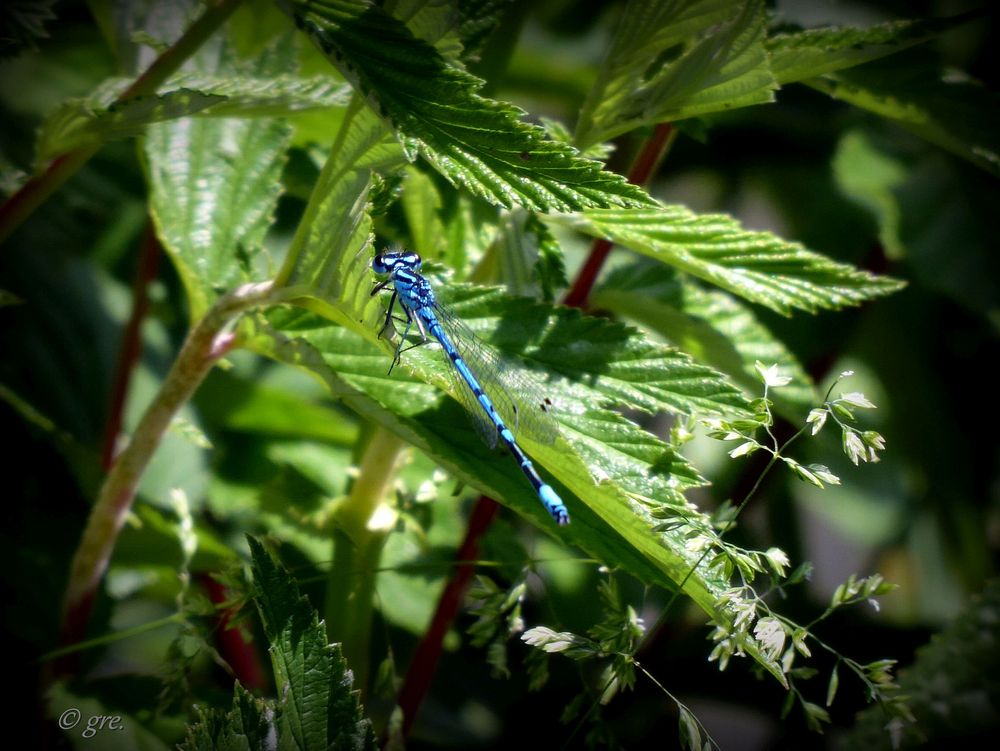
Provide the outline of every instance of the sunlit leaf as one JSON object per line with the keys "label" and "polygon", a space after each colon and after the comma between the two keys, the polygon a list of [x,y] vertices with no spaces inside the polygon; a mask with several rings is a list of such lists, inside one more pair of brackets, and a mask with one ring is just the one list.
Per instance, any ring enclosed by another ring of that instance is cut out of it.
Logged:
{"label": "sunlit leaf", "polygon": [[767,232],[746,230],[736,220],[724,215],[696,214],[681,206],[662,206],[658,209],[608,210],[591,209],[574,215],[554,215],[552,219],[594,236],[607,239],[713,283],[732,293],[786,315],[795,309],[813,312],[820,309],[837,309],[887,294],[900,288],[901,282],[868,273],[835,261]]}
{"label": "sunlit leaf", "polygon": [[434,47],[414,35],[408,27],[375,5],[359,0],[329,0],[325,3],[285,0],[281,3],[298,26],[309,35],[335,66],[350,80],[384,120],[395,129],[410,160],[420,154],[448,180],[489,201],[507,207],[517,204],[539,211],[574,210],[588,206],[640,206],[652,202],[644,192],[615,174],[603,171],[600,163],[580,157],[571,147],[546,139],[543,128],[520,121],[521,111],[509,104],[484,98],[477,93],[483,82],[446,60]]}
{"label": "sunlit leaf", "polygon": [[792,383],[773,394],[780,406],[804,410],[818,400],[811,380],[792,352],[759,321],[751,307],[724,291],[710,288],[667,266],[647,262],[622,266],[611,272],[589,298],[595,308],[611,310],[665,337],[673,344],[696,359],[722,372],[752,395],[760,394],[760,383],[753,365],[758,360],[778,364],[782,373],[792,376]]}
{"label": "sunlit leaf", "polygon": [[[184,118],[149,126],[145,143],[151,208],[160,239],[173,260],[187,291],[191,318],[199,317],[218,293],[246,280],[265,278],[271,271],[261,249],[280,190],[280,175],[291,134],[289,127],[275,118],[219,119]],[[294,50],[287,39],[277,44],[273,55],[260,58],[255,64],[237,63],[232,46],[222,39],[217,49],[205,48],[198,59],[207,73],[220,74],[251,64],[259,75],[278,72],[294,64]]]}
{"label": "sunlit leaf", "polygon": [[298,111],[346,106],[351,88],[324,75],[306,79],[286,74],[263,78],[240,76],[234,71],[230,76],[216,76],[192,73],[177,76],[166,82],[161,93],[130,98],[123,103],[115,103],[114,98],[124,90],[130,79],[115,79],[106,83],[88,99],[67,101],[47,118],[39,133],[36,160],[40,165],[72,149],[140,135],[152,124],[196,115],[218,117],[253,117],[284,116]]}
{"label": "sunlit leaf", "polygon": [[776,83],[768,67],[768,58],[763,45],[765,35],[763,3],[722,0],[683,1],[634,0],[623,9],[612,47],[581,113],[577,130],[577,142],[582,148],[641,126],[773,101]]}

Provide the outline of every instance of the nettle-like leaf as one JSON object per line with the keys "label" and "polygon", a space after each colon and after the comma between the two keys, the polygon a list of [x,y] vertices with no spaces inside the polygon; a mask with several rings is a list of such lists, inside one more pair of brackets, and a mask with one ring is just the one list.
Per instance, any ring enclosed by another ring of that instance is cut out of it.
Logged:
{"label": "nettle-like leaf", "polygon": [[52,113],[40,129],[35,161],[43,165],[60,154],[80,147],[97,145],[117,139],[141,135],[150,124],[192,116],[233,117],[255,117],[282,116],[301,111],[345,106],[351,94],[349,85],[332,81],[329,76],[300,77],[288,74],[279,74],[266,78],[240,76],[234,72],[227,76],[187,73],[173,77],[164,85],[162,93],[134,97],[117,104],[115,100],[132,79],[115,79],[106,82],[88,98],[68,100]]}
{"label": "nettle-like leaf", "polygon": [[405,171],[405,178],[400,202],[406,219],[409,240],[412,248],[426,258],[440,258],[445,253],[447,242],[447,230],[441,216],[443,205],[442,197],[437,189],[431,176],[410,165]]}
{"label": "nettle-like leaf", "polygon": [[[552,398],[562,435],[547,443],[526,431],[518,438],[571,504],[573,521],[564,535],[602,560],[625,569],[652,585],[683,588],[717,624],[731,623],[733,615],[716,606],[728,585],[724,570],[710,559],[699,563],[701,549],[716,539],[708,520],[682,496],[683,490],[705,482],[673,449],[612,409],[619,404],[641,411],[744,413],[746,404],[740,394],[713,371],[670,348],[648,342],[634,328],[505,297],[496,291],[438,284],[442,296],[467,325],[508,357],[519,383],[530,383]],[[339,129],[276,283],[277,292],[299,309],[275,308],[244,323],[245,346],[318,375],[336,396],[361,416],[387,428],[427,454],[456,477],[501,500],[542,526],[553,524],[515,464],[501,461],[478,439],[460,407],[447,363],[435,346],[410,349],[391,377],[386,375],[395,343],[379,337],[385,318],[385,298],[371,296],[370,248],[371,228],[366,195],[374,174],[389,174],[403,163],[402,150],[387,125],[356,95],[339,119]],[[761,663],[781,679],[772,661],[755,652]]]}
{"label": "nettle-like leaf", "polygon": [[661,411],[718,414],[744,410],[746,405],[737,392],[713,371],[675,350],[646,340],[635,329],[599,318],[584,316],[576,310],[529,304],[524,299],[507,297],[498,291],[475,287],[444,287],[440,294],[452,313],[457,314],[473,333],[508,355],[514,355],[539,371],[533,379],[548,392],[556,387],[559,377],[566,378],[566,402],[594,406],[599,403],[610,401],[650,413]]}
{"label": "nettle-like leaf", "polygon": [[329,644],[324,629],[315,610],[299,591],[297,584],[256,539],[248,538],[252,555],[256,605],[261,617],[275,675],[277,699],[269,701],[255,699],[238,686],[234,696],[234,707],[227,715],[217,712],[203,716],[201,721],[189,730],[184,749],[249,748],[317,748],[350,751],[377,747],[371,724],[363,715],[357,690],[353,690],[353,677],[337,644]]}
{"label": "nettle-like leaf", "polygon": [[[151,210],[161,242],[170,255],[187,290],[191,319],[199,318],[220,290],[229,289],[244,281],[271,275],[261,249],[280,190],[280,176],[292,129],[276,118],[185,118],[148,126],[145,146]],[[243,73],[256,78],[288,72],[295,64],[295,51],[291,36],[285,35],[265,54],[246,62],[238,59],[228,39],[212,39],[192,61],[204,74],[221,77]]]}
{"label": "nettle-like leaf", "polygon": [[[530,432],[517,438],[553,481],[569,507],[573,523],[560,529],[559,537],[612,566],[622,568],[646,583],[673,589],[679,585],[716,623],[731,623],[734,616],[718,604],[729,585],[721,566],[707,559],[699,563],[701,549],[716,539],[706,518],[682,496],[683,489],[703,482],[688,464],[668,446],[613,411],[592,406],[610,402],[607,394],[646,388],[620,375],[603,377],[595,361],[596,372],[576,383],[557,377],[545,385],[562,435],[549,445],[532,439]],[[392,349],[387,342],[373,343],[383,320],[379,309],[374,318],[356,333],[305,313],[270,317],[283,328],[279,331],[262,324],[251,346],[275,358],[310,370],[325,380],[333,394],[362,416],[396,434],[432,458],[455,477],[507,505],[545,529],[554,524],[511,459],[498,456],[481,442],[457,399],[444,395],[454,387],[443,356],[436,346],[412,348],[389,376],[386,372]],[[469,289],[470,298],[459,307],[471,327],[495,323],[497,293]],[[513,358],[534,333],[515,316],[492,328],[519,345],[502,351]],[[571,310],[569,320],[551,320],[551,325],[567,334],[590,323]],[[748,644],[746,649],[781,681],[776,665]],[[634,333],[619,345],[627,349],[641,343]],[[647,361],[648,375],[670,366]],[[479,321],[472,304],[485,306]],[[507,303],[523,309],[527,302],[514,300]],[[638,369],[630,375],[637,380],[643,371]],[[598,347],[611,346],[595,337]],[[601,321],[624,332],[627,328]],[[661,529],[660,520],[671,521]]]}
{"label": "nettle-like leaf", "polygon": [[[521,384],[530,384],[550,398],[560,434],[551,443],[535,438],[530,431],[518,434],[519,441],[568,502],[573,521],[559,535],[612,566],[622,567],[647,583],[673,588],[680,584],[716,623],[730,623],[734,615],[717,605],[728,584],[723,569],[712,559],[699,563],[701,549],[716,539],[707,519],[683,497],[682,491],[704,481],[673,449],[608,407],[624,403],[643,410],[740,412],[744,400],[710,370],[665,347],[647,342],[633,329],[611,322],[503,296],[495,290],[438,285],[441,297],[471,330],[501,351]],[[327,300],[296,299],[298,304],[323,313],[324,319],[304,311],[271,311],[268,320],[256,318],[257,331],[246,342],[260,353],[310,371],[324,380],[333,394],[361,416],[400,436],[462,481],[503,502],[542,527],[554,524],[516,466],[485,447],[465,414],[440,348],[432,345],[410,349],[391,375],[387,374],[395,343],[377,336],[384,323],[385,301],[369,294],[371,277],[366,268],[368,253],[345,253],[338,267],[345,277],[339,298]],[[746,648],[781,681],[777,667],[751,645]]]}
{"label": "nettle-like leaf", "polygon": [[260,251],[280,190],[280,171],[291,131],[282,123],[271,120],[234,121],[186,119],[150,128],[146,143],[151,189],[151,208],[161,241],[171,255],[187,290],[192,319],[204,312],[217,292],[264,273]]}
{"label": "nettle-like leaf", "polygon": [[791,33],[777,34],[769,38],[765,43],[770,59],[770,67],[779,84],[783,85],[828,74],[893,54],[929,40],[976,17],[980,13],[968,13],[948,18],[936,19],[892,21],[865,28],[845,27],[813,28]]}
{"label": "nettle-like leaf", "polygon": [[[305,299],[323,307],[324,314],[336,320],[346,309],[357,313],[375,303],[368,298],[370,253],[365,252],[371,242],[371,221],[368,211],[368,191],[375,172],[385,173],[406,164],[403,154],[390,129],[356,97],[345,115],[328,159],[321,173],[276,281],[276,285],[288,287],[289,297],[301,292]],[[334,303],[351,300],[341,307]]]}
{"label": "nettle-like leaf", "polygon": [[620,314],[657,332],[691,356],[725,374],[751,394],[759,395],[760,383],[755,367],[757,361],[776,364],[781,373],[791,376],[793,381],[770,396],[781,405],[804,411],[817,402],[818,397],[809,377],[793,353],[760,322],[749,307],[722,290],[709,289],[667,267],[646,263],[620,267],[611,272],[590,297],[591,305]]}
{"label": "nettle-like leaf", "polygon": [[550,220],[571,226],[593,236],[607,239],[710,282],[732,293],[786,315],[797,309],[813,312],[820,309],[836,309],[887,294],[903,286],[898,281],[864,272],[808,250],[798,243],[786,241],[770,233],[746,230],[733,218],[723,215],[698,215],[681,206],[662,206],[656,210],[590,210],[577,214],[552,216]]}
{"label": "nettle-like leaf", "polygon": [[268,741],[276,736],[275,724],[277,717],[274,709],[266,701],[256,698],[238,683],[235,687],[232,707],[228,712],[196,706],[198,720],[187,728],[185,741],[178,747],[183,751],[247,751],[251,749],[268,747]]}
{"label": "nettle-like leaf", "polygon": [[580,115],[576,139],[582,148],[641,126],[773,101],[776,83],[769,69],[765,47],[765,19],[762,3],[731,0],[672,0],[634,0],[624,9],[607,59]]}
{"label": "nettle-like leaf", "polygon": [[414,35],[407,26],[366,0],[283,0],[282,5],[300,28],[307,33],[335,66],[367,97],[370,104],[396,131],[409,159],[421,155],[448,180],[493,203],[508,207],[518,204],[537,211],[575,210],[588,206],[646,206],[652,201],[641,189],[626,182],[621,176],[603,171],[599,162],[582,158],[573,148],[545,139],[544,129],[520,121],[521,111],[510,105],[485,98],[476,93],[483,83],[449,61],[430,44]]}
{"label": "nettle-like leaf", "polygon": [[1000,175],[1000,95],[959,73],[940,69],[937,64],[915,51],[827,76],[805,81],[811,86],[833,97],[870,111],[894,121],[923,138],[944,148],[994,175]]}
{"label": "nettle-like leaf", "polygon": [[477,56],[484,46],[489,37],[496,29],[505,10],[509,9],[511,5],[510,0],[465,0],[456,4],[459,17],[457,29],[464,48],[465,55]]}
{"label": "nettle-like leaf", "polygon": [[[552,401],[555,416],[572,448],[533,442],[531,433],[522,437],[542,462],[558,476],[559,465],[581,484],[615,480],[628,491],[652,499],[704,483],[701,477],[667,446],[606,407],[621,403],[644,411],[703,412],[715,414],[741,412],[745,404],[737,392],[709,370],[674,350],[647,342],[633,329],[563,309],[557,310],[475,287],[443,288],[440,293],[467,327],[508,357],[505,364],[517,368],[517,384],[527,384]],[[441,401],[441,389],[456,398],[444,401],[446,420],[434,420],[434,427],[447,422],[460,432],[472,430],[462,414],[446,360],[436,345],[411,349],[391,376],[386,374],[394,344],[377,338],[383,322],[384,302],[375,298],[376,305],[339,315],[340,320],[355,321],[350,327],[371,343],[365,348],[340,329],[329,330],[319,319],[288,317],[276,320],[286,334],[302,337],[314,345],[343,379],[353,375],[353,388],[366,392],[399,416]],[[457,442],[464,455],[491,457],[485,447],[463,437]],[[532,511],[537,503],[529,485],[518,483],[519,496],[526,498]],[[493,463],[490,474],[517,469]],[[406,371],[424,383],[420,386],[404,381]],[[571,454],[578,449],[587,460],[582,466]],[[419,397],[411,403],[407,398],[414,393]],[[527,349],[525,342],[538,342]]]}

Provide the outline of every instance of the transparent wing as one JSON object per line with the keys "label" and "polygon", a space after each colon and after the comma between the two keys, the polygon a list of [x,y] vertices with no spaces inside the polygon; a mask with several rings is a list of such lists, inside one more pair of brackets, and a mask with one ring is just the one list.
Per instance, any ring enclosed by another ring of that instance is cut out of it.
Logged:
{"label": "transparent wing", "polygon": [[[558,434],[558,426],[550,412],[555,406],[536,380],[529,376],[530,371],[483,342],[467,325],[439,305],[435,305],[435,312],[443,329],[456,349],[493,403],[499,415],[515,435],[527,433],[534,440],[544,443],[553,443]],[[490,448],[495,446],[498,439],[495,427],[459,373],[454,368],[450,368],[463,404],[473,418],[477,431]]]}

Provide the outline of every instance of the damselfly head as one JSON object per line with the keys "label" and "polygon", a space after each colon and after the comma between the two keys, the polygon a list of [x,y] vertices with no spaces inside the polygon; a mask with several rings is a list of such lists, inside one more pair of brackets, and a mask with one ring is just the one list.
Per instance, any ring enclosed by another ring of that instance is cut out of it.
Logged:
{"label": "damselfly head", "polygon": [[372,268],[375,273],[380,275],[389,274],[398,269],[406,269],[416,271],[420,269],[422,261],[420,257],[416,252],[399,249],[389,249],[376,254],[372,261]]}

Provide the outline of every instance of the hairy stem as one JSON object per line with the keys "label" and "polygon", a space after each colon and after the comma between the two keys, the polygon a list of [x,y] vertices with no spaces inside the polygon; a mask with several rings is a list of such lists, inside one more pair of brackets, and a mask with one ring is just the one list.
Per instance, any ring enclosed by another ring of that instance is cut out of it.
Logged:
{"label": "hairy stem", "polygon": [[271,282],[244,285],[219,300],[189,334],[159,392],[142,417],[128,445],[116,459],[102,486],[73,559],[65,595],[62,628],[62,644],[72,644],[83,637],[98,586],[106,570],[120,530],[131,507],[141,478],[173,417],[189,399],[215,362],[233,346],[235,338],[228,328],[233,319],[240,313],[267,300],[273,287]]}

